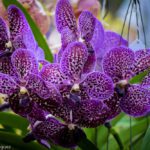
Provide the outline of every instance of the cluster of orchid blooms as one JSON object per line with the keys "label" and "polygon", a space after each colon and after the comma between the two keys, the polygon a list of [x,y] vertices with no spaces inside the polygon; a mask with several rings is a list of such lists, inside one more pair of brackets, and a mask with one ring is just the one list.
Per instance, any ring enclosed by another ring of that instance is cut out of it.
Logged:
{"label": "cluster of orchid blooms", "polygon": [[10,107],[15,113],[29,119],[31,129],[30,136],[26,137],[24,141],[35,139],[46,147],[50,147],[48,141],[66,147],[72,147],[76,146],[80,139],[85,136],[81,128],[84,127],[93,128],[108,122],[117,116],[122,111],[131,116],[136,117],[144,116],[150,111],[150,92],[149,88],[150,82],[150,78],[148,74],[140,84],[130,84],[130,79],[145,70],[149,69],[150,63],[150,52],[148,49],[140,50],[135,52],[128,48],[128,42],[119,35],[110,31],[105,31],[101,23],[88,11],[83,11],[78,19],[78,26],[71,6],[68,0],[59,0],[56,7],[56,25],[58,30],[61,35],[62,46],[58,54],[55,55],[55,61],[51,63],[45,60],[43,51],[36,42],[26,19],[22,12],[15,6],[11,5],[8,9],[8,19],[9,25],[6,25],[3,19],[0,19],[0,96],[5,100],[4,106]]}

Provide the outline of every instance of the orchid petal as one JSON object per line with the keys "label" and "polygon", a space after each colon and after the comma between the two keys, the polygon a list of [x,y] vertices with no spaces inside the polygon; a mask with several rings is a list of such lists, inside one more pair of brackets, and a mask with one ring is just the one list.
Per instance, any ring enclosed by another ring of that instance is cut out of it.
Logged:
{"label": "orchid petal", "polygon": [[7,50],[6,49],[6,42],[7,44],[9,40],[7,27],[3,19],[1,17],[0,20],[0,52],[3,51]]}
{"label": "orchid petal", "polygon": [[68,0],[59,0],[56,6],[56,25],[59,32],[61,33],[61,32],[65,27],[69,27],[68,28],[76,33],[77,29],[76,20],[75,16],[73,12],[73,10],[71,6],[71,5]]}
{"label": "orchid petal", "polygon": [[33,72],[31,73],[37,73],[38,71],[38,64],[36,59],[34,55],[31,51],[24,49],[19,49],[17,50],[12,54],[11,59],[12,64],[16,72],[20,78],[24,78],[28,76],[29,74],[29,73]]}
{"label": "orchid petal", "polygon": [[83,101],[79,103],[76,111],[78,118],[79,119],[75,120],[75,123],[83,127],[96,127],[105,122],[105,118],[104,121],[101,115],[103,106],[103,105],[101,101],[95,100],[92,100],[88,101]]}
{"label": "orchid petal", "polygon": [[18,89],[19,88],[15,81],[8,75],[1,73],[0,74],[0,93],[10,95],[16,92]]}
{"label": "orchid petal", "polygon": [[45,56],[44,52],[42,48],[38,47],[35,51],[35,53],[37,60],[45,60]]}
{"label": "orchid petal", "polygon": [[121,113],[120,103],[120,99],[117,93],[115,91],[113,95],[113,96],[108,99],[107,99],[103,101],[106,106],[107,106],[108,110],[106,114],[108,114],[107,121],[113,119],[114,118]]}
{"label": "orchid petal", "polygon": [[[17,6],[12,5],[8,7],[8,19],[10,27],[10,32],[11,40],[13,41],[18,39],[20,43],[20,40],[22,40],[25,46],[30,49],[35,50],[36,46],[36,42],[34,38],[33,34],[27,21],[24,15],[21,11],[21,10],[16,7]],[[19,36],[19,38],[15,39],[15,38]],[[23,47],[18,47],[21,48],[25,48]],[[15,44],[17,42],[16,40]],[[20,46],[22,46],[21,44]]]}
{"label": "orchid petal", "polygon": [[93,72],[92,74],[91,72],[81,84],[82,88],[83,86],[91,98],[97,99],[99,100],[103,100],[111,97],[112,96],[114,91],[113,82],[110,77],[109,77],[105,74],[98,72]]}
{"label": "orchid petal", "polygon": [[30,98],[27,93],[25,94],[21,94],[20,91],[18,91],[14,93],[10,96],[9,97],[9,103],[11,108],[15,113],[20,115],[24,117],[27,117],[28,114],[31,113],[33,104],[30,100]]}
{"label": "orchid petal", "polygon": [[2,73],[12,75],[10,76],[16,75],[13,67],[11,62],[11,58],[8,56],[0,58],[0,72]]}
{"label": "orchid petal", "polygon": [[42,79],[40,76],[33,74],[29,74],[28,84],[27,85],[27,89],[34,93],[35,93],[40,97],[44,99],[46,99],[50,97],[50,94],[49,89],[46,84]]}
{"label": "orchid petal", "polygon": [[133,85],[129,87],[126,94],[125,95],[121,100],[120,102],[120,106],[123,111],[128,114],[135,117],[138,117],[146,115],[149,112],[150,108],[150,92],[149,90],[144,88],[144,87],[137,85]]}
{"label": "orchid petal", "polygon": [[44,110],[50,112],[50,113],[56,109],[60,104],[61,106],[62,98],[59,92],[54,85],[46,83],[46,81],[45,83],[41,77],[34,74],[30,74],[29,76],[28,83],[26,87],[28,89],[29,93],[30,96],[33,102],[34,102],[40,107]]}
{"label": "orchid petal", "polygon": [[63,29],[61,33],[61,37],[62,47],[65,48],[66,48],[69,43],[77,41],[77,38],[73,31],[71,30],[67,27]]}
{"label": "orchid petal", "polygon": [[117,82],[119,80],[125,79],[125,75],[127,72],[131,67],[134,63],[135,59],[134,58],[134,52],[131,50],[127,48],[122,47],[119,47],[115,48],[111,50],[104,56],[103,63],[103,68],[104,72],[112,78],[114,82]]}
{"label": "orchid petal", "polygon": [[82,130],[76,127],[74,127],[72,128],[60,122],[54,118],[50,117],[52,118],[48,118],[47,120],[40,123],[36,125],[33,129],[33,133],[36,139],[41,139],[50,140],[54,143],[67,148],[76,146],[79,141],[84,137],[85,137],[85,135]]}
{"label": "orchid petal", "polygon": [[99,55],[101,48],[102,45],[105,37],[104,36],[104,29],[100,21],[96,19],[96,22],[94,31],[93,36],[90,42],[94,50],[98,56],[99,56]]}
{"label": "orchid petal", "polygon": [[140,50],[136,52],[135,53],[136,62],[135,63],[132,69],[132,71],[136,74],[138,74],[148,69],[149,69],[150,65],[150,50],[148,49],[144,49],[146,50]]}
{"label": "orchid petal", "polygon": [[67,77],[61,72],[59,64],[55,63],[51,64],[48,64],[44,66],[43,67],[40,73],[40,74],[42,78],[43,79],[48,82],[54,84],[63,84],[66,79],[67,81]]}
{"label": "orchid petal", "polygon": [[96,20],[94,16],[93,16],[91,12],[87,11],[84,11],[80,14],[79,19],[79,28],[81,33],[81,37],[86,41],[88,42],[89,41],[92,39],[95,27]]}
{"label": "orchid petal", "polygon": [[101,53],[102,51],[102,55],[107,54],[105,53],[112,49],[119,46],[125,46],[125,48],[128,44],[129,43],[118,34],[114,32],[108,31],[106,31],[104,37],[105,37],[104,42],[102,46]]}
{"label": "orchid petal", "polygon": [[60,65],[61,71],[69,77],[71,78],[69,79],[77,80],[79,79],[82,73],[84,65],[87,59],[87,49],[84,44],[83,44],[79,42],[77,42],[69,44],[67,48],[63,54],[62,59],[61,57]]}

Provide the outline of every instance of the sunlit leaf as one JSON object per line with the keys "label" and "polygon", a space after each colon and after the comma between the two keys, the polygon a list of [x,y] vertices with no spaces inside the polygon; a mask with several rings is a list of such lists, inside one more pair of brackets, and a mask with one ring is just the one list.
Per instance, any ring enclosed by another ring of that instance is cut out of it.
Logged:
{"label": "sunlit leaf", "polygon": [[11,113],[5,112],[0,112],[0,124],[5,125],[3,126],[8,126],[14,128],[19,129],[24,132],[26,133],[27,132],[28,122],[27,120],[21,117]]}
{"label": "sunlit leaf", "polygon": [[[29,149],[28,150],[32,149],[41,150],[47,150],[47,149],[40,145],[34,142],[28,143],[24,143],[22,139],[23,137],[13,134],[14,133],[4,132],[0,131],[0,142],[1,142],[7,145],[12,147],[13,148],[20,150],[21,148],[21,150],[25,150]],[[52,148],[51,150],[53,150]]]}
{"label": "sunlit leaf", "polygon": [[150,126],[147,130],[145,137],[144,137],[141,150],[146,150],[150,149]]}
{"label": "sunlit leaf", "polygon": [[132,84],[141,83],[144,78],[149,72],[149,70],[147,70],[135,76],[130,80],[130,84]]}

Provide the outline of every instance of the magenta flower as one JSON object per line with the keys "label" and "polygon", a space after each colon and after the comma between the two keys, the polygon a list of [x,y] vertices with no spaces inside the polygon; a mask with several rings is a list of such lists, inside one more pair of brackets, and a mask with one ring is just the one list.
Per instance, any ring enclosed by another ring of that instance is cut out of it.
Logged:
{"label": "magenta flower", "polygon": [[[32,137],[34,139],[39,140],[37,141],[48,148],[50,148],[50,145],[48,141],[50,141],[61,146],[68,148],[75,147],[80,140],[86,137],[86,136],[82,130],[76,126],[74,125],[67,125],[57,120],[56,118],[52,117],[48,117],[45,121],[37,122],[33,125],[33,128],[31,134],[29,134],[29,137]],[[28,137],[27,135],[26,139]]]}
{"label": "magenta flower", "polygon": [[[102,108],[104,110],[102,101],[111,98],[112,95],[113,97],[114,90],[113,83],[110,77],[103,73],[97,72],[91,72],[90,74],[86,75],[83,74],[83,69],[87,59],[87,49],[86,47],[83,43],[77,42],[68,45],[64,52],[60,61],[60,64],[55,64],[57,63],[45,65],[42,69],[40,73],[41,77],[47,82],[55,85],[59,90],[63,98],[63,104],[59,106],[61,107],[57,110],[50,112],[54,115],[60,117],[66,121],[66,122],[71,123],[77,124],[83,126],[88,127],[92,126],[93,127],[98,125],[103,122],[107,121],[102,119],[102,112],[103,114]],[[82,111],[77,111],[77,110],[81,110]],[[85,117],[85,122],[84,120]]]}
{"label": "magenta flower", "polygon": [[12,77],[12,76],[1,73],[0,74],[0,93],[4,95],[6,100],[9,104],[13,111],[25,117],[32,111],[32,108],[34,104],[35,103],[39,104],[40,103],[44,103],[43,105],[50,108],[50,107],[54,108],[52,107],[58,106],[58,103],[61,103],[61,98],[59,93],[55,87],[51,84],[47,85],[46,84],[38,74],[38,64],[36,59],[33,53],[30,51],[26,49],[18,49],[12,54],[11,58],[11,62],[15,72],[16,76]]}
{"label": "magenta flower", "polygon": [[11,5],[8,9],[8,15],[9,27],[7,26],[2,18],[0,18],[0,72],[9,74],[13,75],[14,72],[13,71],[12,65],[10,61],[10,57],[11,55],[16,49],[21,48],[27,49],[32,51],[36,56],[38,60],[44,59],[44,54],[43,50],[39,48],[34,38],[33,34],[27,21],[23,13],[15,6]]}
{"label": "magenta flower", "polygon": [[146,85],[147,81],[149,80],[148,77],[144,80],[142,84],[130,84],[130,80],[133,76],[138,74],[149,68],[149,61],[150,59],[149,50],[144,51],[142,50],[139,51],[134,53],[131,49],[127,48],[119,47],[111,50],[104,56],[103,62],[103,66],[104,72],[112,78],[114,82],[116,91],[120,99],[118,107],[119,107],[126,113],[132,116],[137,117],[143,116],[147,114],[149,112],[150,108],[150,92]]}

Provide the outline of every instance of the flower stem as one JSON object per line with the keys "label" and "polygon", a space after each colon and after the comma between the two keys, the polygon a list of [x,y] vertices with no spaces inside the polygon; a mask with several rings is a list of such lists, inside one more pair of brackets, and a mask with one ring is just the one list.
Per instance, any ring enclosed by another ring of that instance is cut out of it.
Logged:
{"label": "flower stem", "polygon": [[110,123],[105,123],[105,127],[108,128],[109,133],[112,134],[112,135],[116,141],[120,149],[121,150],[125,149],[124,148],[123,144],[120,138],[118,133],[116,132],[114,128],[113,129]]}
{"label": "flower stem", "polygon": [[98,133],[97,135],[98,130],[99,129],[95,128],[95,134],[94,143],[97,148],[97,143]]}
{"label": "flower stem", "polygon": [[132,150],[132,119],[130,115],[130,150]]}

